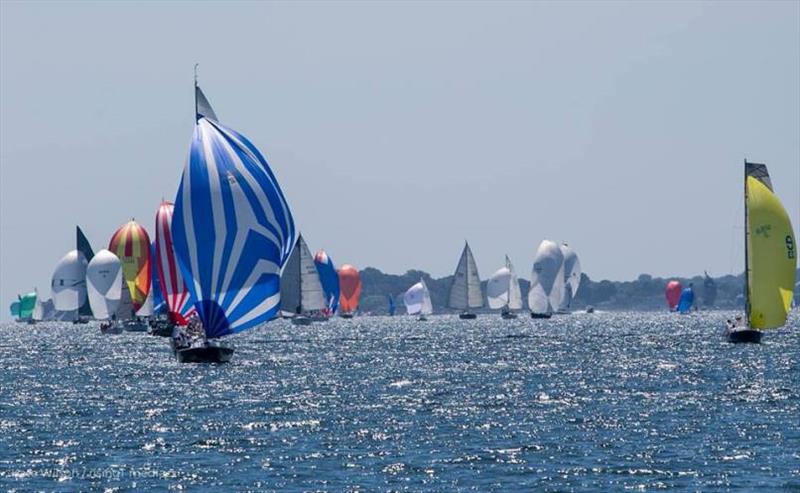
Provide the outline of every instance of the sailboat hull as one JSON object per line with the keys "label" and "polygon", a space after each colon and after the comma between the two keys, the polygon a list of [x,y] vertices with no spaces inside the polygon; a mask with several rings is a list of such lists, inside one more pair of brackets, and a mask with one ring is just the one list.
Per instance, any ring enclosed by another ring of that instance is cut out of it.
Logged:
{"label": "sailboat hull", "polygon": [[460,315],[459,313],[459,318],[463,320],[469,320],[476,319],[477,317],[477,315],[473,313],[461,313]]}
{"label": "sailboat hull", "polygon": [[342,313],[341,312],[340,317],[345,319],[349,319],[353,318],[354,315],[351,313]]}
{"label": "sailboat hull", "polygon": [[546,313],[544,314],[531,312],[531,318],[536,319],[550,319],[552,315],[553,314]]}
{"label": "sailboat hull", "polygon": [[735,343],[760,343],[763,333],[763,332],[753,329],[744,329],[742,330],[738,330],[728,331],[728,342]]}
{"label": "sailboat hull", "polygon": [[501,316],[503,319],[515,319],[517,318],[517,314],[513,312],[503,312],[502,311]]}
{"label": "sailboat hull", "polygon": [[215,346],[205,346],[201,347],[193,347],[176,350],[176,357],[178,362],[183,363],[222,363],[229,362],[233,355],[234,351],[233,347]]}
{"label": "sailboat hull", "polygon": [[312,319],[308,317],[299,315],[291,318],[291,321],[293,325],[303,326],[307,326],[312,324]]}

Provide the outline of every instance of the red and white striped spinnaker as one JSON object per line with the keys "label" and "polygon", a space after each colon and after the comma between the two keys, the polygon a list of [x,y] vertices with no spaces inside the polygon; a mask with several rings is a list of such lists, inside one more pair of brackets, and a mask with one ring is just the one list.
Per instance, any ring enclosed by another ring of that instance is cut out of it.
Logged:
{"label": "red and white striped spinnaker", "polygon": [[163,200],[156,214],[156,253],[157,273],[170,319],[178,325],[185,325],[195,310],[188,290],[175,257],[171,228],[174,204]]}

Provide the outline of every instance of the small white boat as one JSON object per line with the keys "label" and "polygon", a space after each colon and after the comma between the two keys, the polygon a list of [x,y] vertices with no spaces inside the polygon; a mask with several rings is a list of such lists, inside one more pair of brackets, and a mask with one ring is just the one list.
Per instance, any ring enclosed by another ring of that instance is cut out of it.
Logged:
{"label": "small white boat", "polygon": [[487,283],[487,298],[490,309],[501,309],[501,317],[504,319],[516,319],[517,315],[513,310],[519,310],[523,307],[520,285],[512,264],[507,255],[505,258],[505,266],[497,270],[490,278]]}
{"label": "small white boat", "polygon": [[467,241],[465,245],[455,271],[450,289],[448,300],[448,307],[453,309],[460,310],[459,319],[476,319],[476,314],[470,310],[483,307],[483,294],[481,288],[481,284],[475,260]]}
{"label": "small white boat", "polygon": [[403,300],[409,315],[419,314],[418,320],[423,321],[427,321],[427,315],[432,314],[432,304],[429,291],[423,279],[420,279],[420,281],[409,288],[404,295]]}

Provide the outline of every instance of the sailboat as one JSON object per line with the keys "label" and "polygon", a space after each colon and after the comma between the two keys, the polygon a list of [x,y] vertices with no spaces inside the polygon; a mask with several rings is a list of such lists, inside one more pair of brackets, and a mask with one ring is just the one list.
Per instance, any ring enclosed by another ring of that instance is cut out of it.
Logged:
{"label": "sailboat", "polygon": [[122,267],[119,258],[108,250],[104,249],[98,252],[88,264],[86,276],[89,303],[96,319],[101,320],[101,332],[108,334],[119,334],[122,330],[122,326],[117,320],[116,314],[119,307],[122,294]]}
{"label": "sailboat", "polygon": [[668,305],[670,311],[676,311],[683,290],[682,286],[680,282],[676,280],[672,280],[667,283],[665,290],[665,295]]}
{"label": "sailboat", "polygon": [[729,324],[727,336],[730,342],[760,342],[763,329],[777,328],[785,325],[792,301],[797,261],[797,248],[789,216],[773,190],[771,181],[766,165],[745,161],[744,186],[745,214],[745,319],[743,324]]}
{"label": "sailboat", "polygon": [[505,258],[505,266],[497,270],[490,278],[487,283],[487,296],[490,309],[501,309],[501,316],[505,319],[513,319],[518,317],[512,310],[519,310],[523,307],[520,285],[512,264],[507,255]]}
{"label": "sailboat", "polygon": [[703,302],[706,307],[710,308],[714,306],[716,300],[717,294],[717,287],[715,282],[713,278],[709,276],[708,272],[706,270],[704,273],[703,298]]}
{"label": "sailboat", "polygon": [[572,301],[576,295],[580,284],[582,271],[580,261],[575,251],[564,242],[560,247],[564,260],[563,259],[564,266],[563,267],[564,279],[562,299],[557,311],[557,313],[566,314],[570,312]]}
{"label": "sailboat", "polygon": [[531,283],[528,300],[532,318],[550,318],[557,307],[560,306],[563,295],[564,276],[563,272],[564,262],[563,254],[558,244],[550,240],[543,240],[538,247],[534,260],[531,277]]}
{"label": "sailboat", "polygon": [[319,275],[326,301],[325,315],[329,316],[333,316],[338,308],[340,296],[340,287],[338,274],[330,256],[323,250],[318,250],[314,256],[314,263]]}
{"label": "sailboat", "polygon": [[475,260],[467,241],[465,245],[456,269],[450,289],[447,307],[461,311],[459,318],[464,319],[475,319],[477,315],[469,310],[471,309],[483,307],[483,296],[481,288],[481,282],[479,277]]}
{"label": "sailboat", "polygon": [[[147,324],[143,319],[152,313],[152,299],[148,300],[151,286],[150,247],[150,239],[145,229],[132,219],[118,228],[110,240],[108,250],[118,257],[122,266],[122,275],[132,302],[133,312],[132,317],[125,317],[124,330],[134,332],[143,332],[147,330]],[[144,311],[140,312],[144,306]]]}
{"label": "sailboat", "polygon": [[[76,226],[76,247],[77,249],[85,259],[87,264],[93,259],[94,253],[89,241],[79,226]],[[74,322],[81,323],[87,323],[92,318],[93,314],[87,297],[85,301],[78,309],[78,317]]]}
{"label": "sailboat", "polygon": [[387,295],[388,306],[387,310],[389,316],[394,316],[396,312],[396,307],[394,299],[395,298],[391,295]]}
{"label": "sailboat", "polygon": [[166,313],[167,320],[157,320],[151,333],[155,335],[171,336],[174,326],[186,326],[189,320],[194,313],[194,304],[191,299],[189,291],[184,280],[174,252],[172,228],[174,209],[174,203],[162,201],[156,213],[155,224],[155,241],[153,250],[153,289],[157,284],[161,291]]}
{"label": "sailboat", "polygon": [[38,289],[34,288],[34,292],[36,296],[34,308],[31,317],[31,321],[34,323],[44,320],[45,316],[44,310],[44,306],[40,296],[39,297]]}
{"label": "sailboat", "polygon": [[18,322],[30,322],[36,305],[37,294],[36,291],[22,295],[18,295],[18,301],[12,304],[11,311],[12,316],[14,316]]}
{"label": "sailboat", "polygon": [[403,300],[409,315],[419,314],[418,320],[423,321],[427,321],[427,316],[432,314],[432,304],[429,291],[423,278],[420,281],[409,288],[404,295]]}
{"label": "sailboat", "polygon": [[678,313],[683,314],[687,314],[693,309],[695,297],[692,282],[681,293],[678,303],[677,308]]}
{"label": "sailboat", "polygon": [[362,290],[362,283],[358,269],[351,265],[345,263],[338,271],[339,283],[341,291],[339,307],[339,313],[342,318],[352,318],[358,308],[359,300]]}
{"label": "sailboat", "polygon": [[190,151],[175,201],[172,229],[175,253],[184,280],[189,289],[196,313],[187,326],[188,335],[198,334],[189,342],[178,345],[173,338],[175,357],[181,362],[226,362],[233,356],[234,348],[223,341],[223,337],[251,329],[278,316],[281,299],[280,272],[290,253],[294,239],[294,222],[286,200],[267,162],[258,149],[243,135],[220,123],[195,78],[195,128]]}
{"label": "sailboat", "polygon": [[315,265],[314,259],[301,233],[297,239],[294,247],[281,275],[281,284],[280,288],[281,300],[281,312],[296,325],[308,325],[313,321],[320,321],[326,319],[321,314],[328,306],[319,274]]}

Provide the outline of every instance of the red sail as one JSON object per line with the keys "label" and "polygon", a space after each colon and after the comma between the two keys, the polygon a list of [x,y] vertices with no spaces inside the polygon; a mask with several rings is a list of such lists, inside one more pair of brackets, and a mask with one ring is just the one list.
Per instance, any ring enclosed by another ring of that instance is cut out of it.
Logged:
{"label": "red sail", "polygon": [[674,310],[678,303],[681,295],[682,290],[682,286],[680,282],[675,280],[672,280],[667,284],[665,293],[668,304],[670,310]]}
{"label": "red sail", "polygon": [[156,246],[155,250],[157,273],[165,302],[167,306],[170,319],[178,325],[186,325],[188,319],[195,310],[189,302],[190,296],[174,254],[171,227],[174,205],[169,202],[163,201],[156,214]]}
{"label": "red sail", "polygon": [[357,310],[362,288],[362,284],[358,270],[353,265],[345,264],[338,271],[339,280],[341,293],[340,298],[339,310],[343,313],[351,313]]}
{"label": "red sail", "polygon": [[122,263],[123,279],[129,289],[134,311],[138,311],[145,301],[149,293],[151,285],[150,246],[150,240],[145,228],[132,220],[119,228],[111,238],[108,249],[118,257]]}

